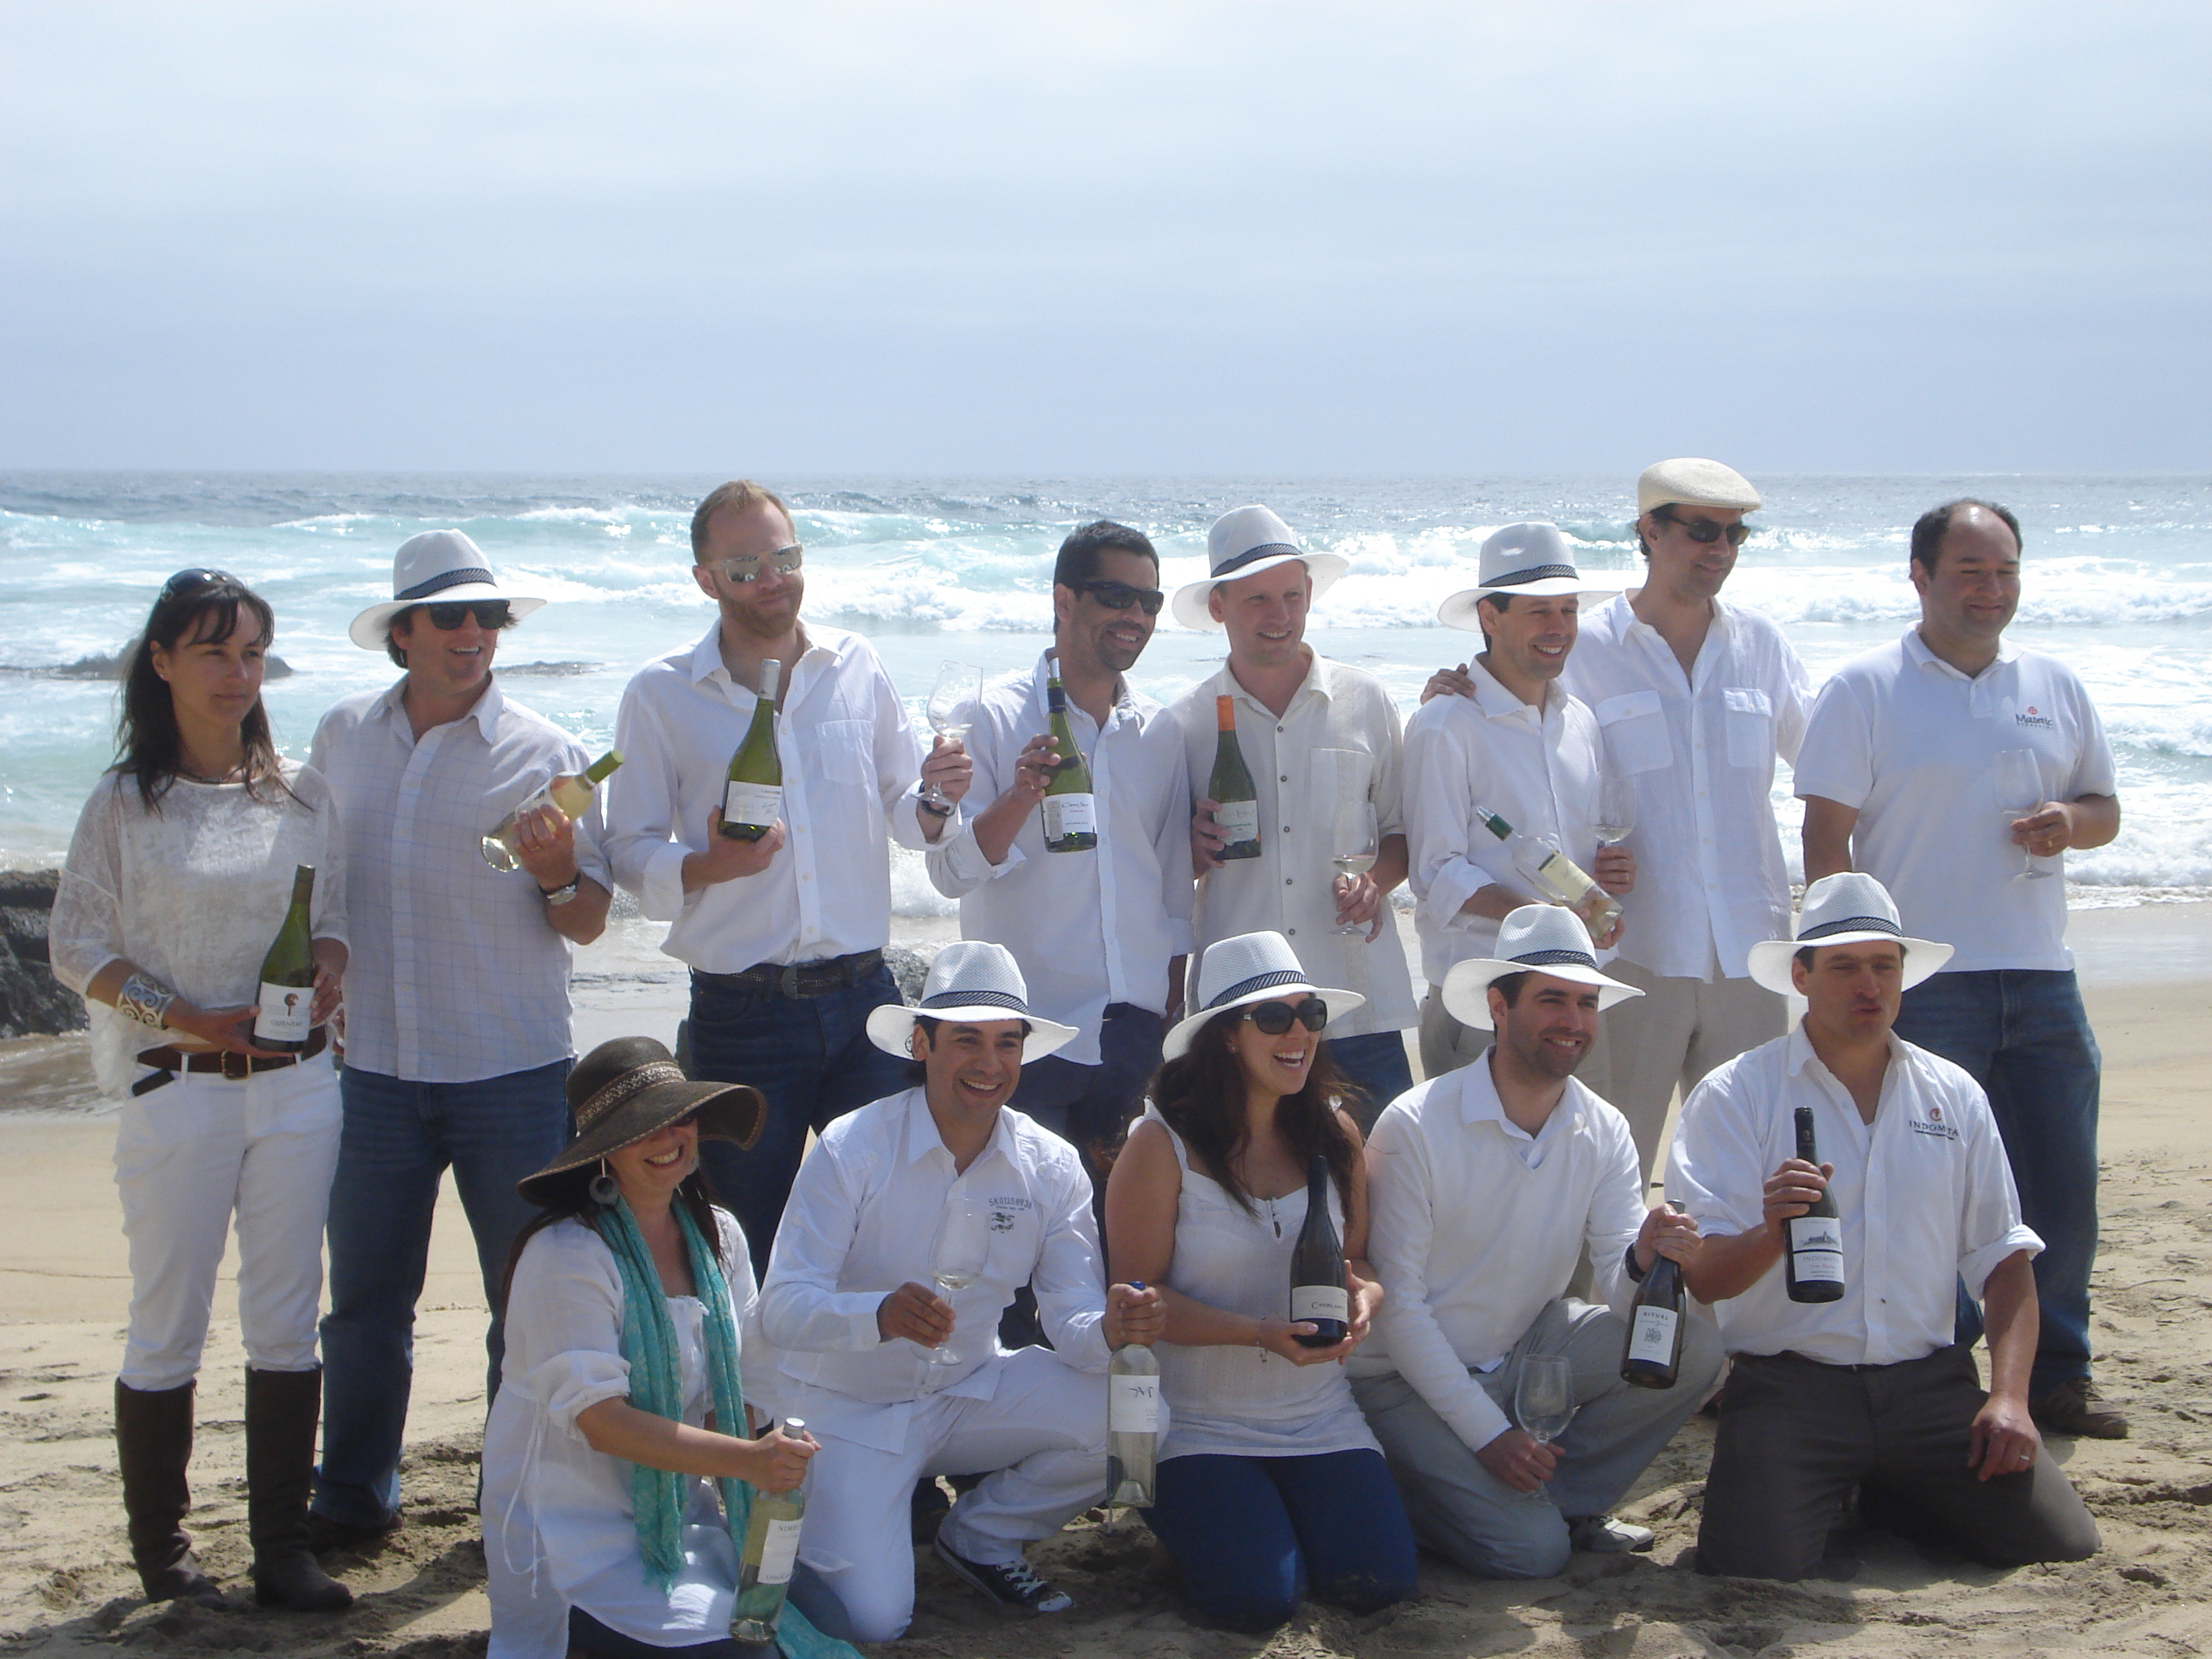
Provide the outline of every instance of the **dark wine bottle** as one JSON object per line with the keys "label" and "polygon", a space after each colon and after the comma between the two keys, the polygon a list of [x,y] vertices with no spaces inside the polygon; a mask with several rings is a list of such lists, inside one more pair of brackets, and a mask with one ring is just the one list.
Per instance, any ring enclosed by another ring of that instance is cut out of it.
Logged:
{"label": "dark wine bottle", "polygon": [[1055,769],[1042,802],[1042,827],[1046,849],[1055,854],[1095,850],[1098,844],[1096,804],[1090,772],[1074,738],[1066,711],[1066,693],[1060,679],[1055,674],[1048,678],[1048,696],[1050,730],[1057,754]]}
{"label": "dark wine bottle", "polygon": [[[1812,1304],[1835,1302],[1844,1297],[1845,1286],[1839,1213],[1832,1196],[1826,1189],[1802,1216],[1786,1220],[1785,1273],[1788,1297],[1795,1302]],[[1800,1105],[1794,1112],[1797,1158],[1817,1167],[1820,1164],[1812,1109]]]}
{"label": "dark wine bottle", "polygon": [[1677,1380],[1686,1314],[1685,1291],[1678,1264],[1666,1256],[1656,1256],[1631,1305],[1620,1376],[1630,1383],[1657,1389],[1671,1389]]}
{"label": "dark wine bottle", "polygon": [[312,1006],[316,966],[313,952],[310,908],[315,872],[312,866],[298,866],[289,909],[259,969],[258,1010],[252,1029],[252,1043],[258,1048],[295,1054],[306,1050],[313,1033]]}
{"label": "dark wine bottle", "polygon": [[781,665],[774,659],[763,662],[761,688],[745,737],[729,763],[720,830],[723,836],[750,842],[759,841],[782,815],[782,775],[775,726],[775,708]]}
{"label": "dark wine bottle", "polygon": [[1325,1348],[1343,1341],[1347,1332],[1349,1311],[1346,1267],[1340,1237],[1329,1213],[1330,1172],[1327,1158],[1316,1155],[1310,1164],[1305,1219],[1292,1254],[1289,1316],[1293,1322],[1312,1322],[1318,1328],[1311,1334],[1298,1334],[1295,1340],[1307,1347]]}
{"label": "dark wine bottle", "polygon": [[1251,776],[1237,739],[1233,696],[1221,695],[1216,698],[1218,726],[1217,751],[1207,794],[1216,804],[1212,817],[1226,839],[1226,844],[1212,855],[1217,862],[1257,858],[1261,853],[1258,800]]}

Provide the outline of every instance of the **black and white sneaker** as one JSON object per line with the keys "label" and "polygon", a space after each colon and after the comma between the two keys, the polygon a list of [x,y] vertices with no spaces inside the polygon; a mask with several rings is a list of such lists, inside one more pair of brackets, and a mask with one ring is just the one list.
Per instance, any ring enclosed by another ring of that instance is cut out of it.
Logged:
{"label": "black and white sneaker", "polygon": [[947,1545],[940,1531],[934,1541],[935,1554],[957,1576],[1003,1608],[1041,1614],[1065,1612],[1075,1605],[1073,1598],[1039,1577],[1024,1559],[1003,1565],[976,1563],[958,1554]]}

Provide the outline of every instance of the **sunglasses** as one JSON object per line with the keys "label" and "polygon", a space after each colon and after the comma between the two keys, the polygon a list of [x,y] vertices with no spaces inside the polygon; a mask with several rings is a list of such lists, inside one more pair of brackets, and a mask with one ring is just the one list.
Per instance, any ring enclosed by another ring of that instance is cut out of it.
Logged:
{"label": "sunglasses", "polygon": [[503,600],[424,604],[419,608],[436,630],[447,633],[460,629],[468,617],[472,615],[481,629],[489,631],[505,628],[511,618],[510,603]]}
{"label": "sunglasses", "polygon": [[733,585],[744,585],[757,580],[763,573],[763,564],[769,565],[778,573],[786,574],[797,571],[803,566],[804,545],[795,544],[776,550],[764,559],[756,556],[735,556],[698,567],[716,573]]}
{"label": "sunglasses", "polygon": [[1662,521],[1678,526],[1696,544],[1709,545],[1717,543],[1724,536],[1732,547],[1740,547],[1752,532],[1752,526],[1741,521],[1726,525],[1704,519],[1681,519],[1662,507],[1656,514]]}
{"label": "sunglasses", "polygon": [[1127,583],[1107,579],[1095,579],[1080,584],[1078,592],[1089,595],[1103,607],[1116,611],[1127,611],[1133,605],[1140,605],[1146,616],[1155,617],[1161,611],[1165,598],[1164,592],[1155,589],[1141,589]]}
{"label": "sunglasses", "polygon": [[1318,996],[1309,996],[1295,1004],[1276,1000],[1250,1006],[1242,1015],[1264,1034],[1275,1036],[1286,1033],[1294,1023],[1303,1024],[1309,1031],[1322,1031],[1329,1018],[1327,1004]]}
{"label": "sunglasses", "polygon": [[222,572],[209,568],[191,568],[176,572],[167,580],[160,592],[157,602],[165,604],[183,596],[197,588],[217,585],[233,580]]}

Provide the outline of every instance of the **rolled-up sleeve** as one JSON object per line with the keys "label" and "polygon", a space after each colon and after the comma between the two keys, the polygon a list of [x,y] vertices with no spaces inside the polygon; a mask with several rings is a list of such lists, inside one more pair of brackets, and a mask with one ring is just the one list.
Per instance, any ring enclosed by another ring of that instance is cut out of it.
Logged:
{"label": "rolled-up sleeve", "polygon": [[625,756],[624,764],[611,781],[603,810],[604,836],[599,847],[614,881],[636,896],[646,918],[670,922],[681,916],[686,900],[682,881],[683,862],[693,848],[685,843],[678,822],[682,791],[677,757],[654,710],[635,678],[625,692],[618,710],[615,744]]}
{"label": "rolled-up sleeve", "polygon": [[505,1310],[511,1343],[528,1354],[546,1356],[532,1363],[519,1379],[526,1396],[541,1402],[555,1431],[580,1439],[576,1418],[602,1400],[628,1398],[629,1366],[620,1352],[623,1302],[618,1272],[605,1244],[581,1225],[556,1224],[533,1236],[517,1263]]}
{"label": "rolled-up sleeve", "polygon": [[1996,1126],[1985,1106],[1978,1112],[1953,1112],[1954,1121],[1963,1119],[1968,1126],[1966,1178],[1960,1232],[1961,1249],[1957,1270],[1970,1295],[1979,1300],[1990,1272],[2014,1253],[2024,1251],[2032,1258],[2045,1248],[2042,1239],[2022,1222],[2015,1185]]}
{"label": "rolled-up sleeve", "polygon": [[1684,1104],[1666,1164],[1665,1189],[1668,1199],[1696,1222],[1702,1235],[1742,1237],[1763,1226],[1765,1178],[1760,1144],[1730,1097],[1710,1079],[1698,1085]]}
{"label": "rolled-up sleeve", "polygon": [[1007,749],[1008,732],[988,695],[977,708],[967,742],[974,771],[961,816],[926,853],[926,867],[933,886],[944,896],[958,900],[1025,861],[1018,844],[1010,844],[1005,859],[995,866],[985,857],[975,840],[974,817],[996,800],[1006,786],[1020,745]]}
{"label": "rolled-up sleeve", "polygon": [[760,1300],[760,1326],[769,1343],[780,1349],[818,1352],[866,1352],[884,1340],[875,1318],[884,1291],[839,1291],[836,1284],[857,1231],[860,1196],[833,1146],[819,1144],[801,1164],[780,1223]]}

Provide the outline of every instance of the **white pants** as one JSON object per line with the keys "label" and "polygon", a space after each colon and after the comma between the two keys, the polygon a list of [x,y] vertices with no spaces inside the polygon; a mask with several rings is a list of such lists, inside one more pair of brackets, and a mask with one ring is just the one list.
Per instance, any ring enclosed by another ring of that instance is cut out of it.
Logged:
{"label": "white pants", "polygon": [[[916,1401],[902,1448],[887,1452],[809,1422],[823,1448],[813,1461],[813,1486],[802,1528],[800,1557],[841,1599],[856,1641],[890,1641],[902,1636],[911,1619],[915,1589],[909,1501],[917,1480],[928,1476],[995,1472],[957,1502],[942,1524],[945,1545],[969,1560],[1002,1565],[1020,1559],[1024,1543],[1048,1536],[1104,1495],[1107,1434],[1105,1377],[1072,1370],[1050,1350],[1032,1346],[997,1359],[997,1390],[988,1401],[933,1395]],[[787,1401],[794,1415],[804,1411],[796,1399]]]}
{"label": "white pants", "polygon": [[239,1243],[239,1320],[250,1366],[266,1370],[305,1371],[317,1364],[317,1321],[322,1279],[322,1234],[343,1120],[337,1078],[327,1054],[232,1081],[215,1073],[179,1073],[172,1082],[122,1105],[115,1160],[133,1285],[121,1382],[135,1389],[161,1390],[183,1385],[197,1374],[210,1319],[217,1273],[234,1213]]}
{"label": "white pants", "polygon": [[1602,1017],[1611,1029],[1613,1050],[1611,1103],[1626,1116],[1634,1137],[1644,1177],[1647,1184],[1663,1149],[1662,1133],[1677,1086],[1685,1098],[1713,1068],[1784,1032],[1788,1028],[1786,1000],[1747,978],[1727,978],[1709,981],[1683,977],[1662,977],[1621,957],[1607,968],[1607,974],[1646,993],[1616,1005]]}

